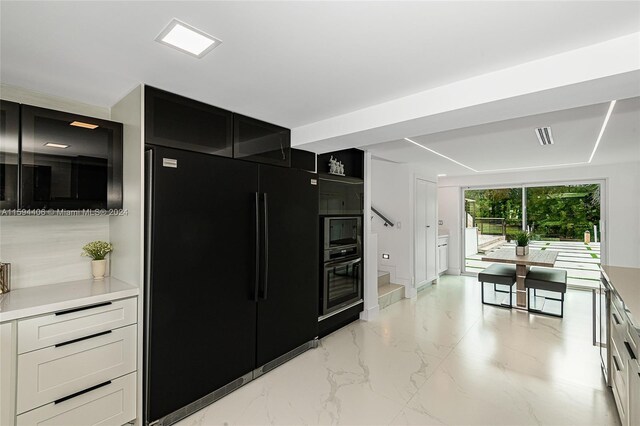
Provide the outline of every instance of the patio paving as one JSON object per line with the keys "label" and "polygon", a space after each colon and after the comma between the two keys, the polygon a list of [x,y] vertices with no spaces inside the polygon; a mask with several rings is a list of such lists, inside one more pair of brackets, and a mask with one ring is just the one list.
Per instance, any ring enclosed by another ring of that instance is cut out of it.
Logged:
{"label": "patio paving", "polygon": [[[599,284],[600,276],[599,266],[601,261],[600,256],[600,243],[593,242],[586,244],[582,242],[554,241],[532,241],[530,244],[530,250],[550,250],[559,252],[555,267],[566,270],[568,278],[567,280],[568,286],[575,288],[586,289],[598,288]],[[485,255],[479,253],[466,257],[465,262],[467,272],[478,272],[490,265],[490,262],[485,262],[480,259]],[[515,247],[514,243],[506,243],[499,248],[510,247]]]}

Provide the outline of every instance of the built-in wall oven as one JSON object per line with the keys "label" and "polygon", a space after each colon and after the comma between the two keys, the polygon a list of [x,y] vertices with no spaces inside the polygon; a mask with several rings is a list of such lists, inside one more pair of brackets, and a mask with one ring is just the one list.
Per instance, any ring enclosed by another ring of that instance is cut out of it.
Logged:
{"label": "built-in wall oven", "polygon": [[361,252],[362,218],[358,216],[332,216],[323,218],[322,222],[323,242],[323,270],[320,313],[321,317],[331,314],[356,303],[362,299],[362,281],[363,277]]}
{"label": "built-in wall oven", "polygon": [[362,297],[362,261],[361,257],[357,257],[333,262],[328,262],[324,264],[324,272],[322,302],[322,310],[321,315],[327,315],[359,301]]}

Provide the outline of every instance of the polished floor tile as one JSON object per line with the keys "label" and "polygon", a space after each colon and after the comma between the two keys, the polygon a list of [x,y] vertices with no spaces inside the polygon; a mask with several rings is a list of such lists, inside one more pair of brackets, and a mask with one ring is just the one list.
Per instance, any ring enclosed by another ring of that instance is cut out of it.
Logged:
{"label": "polished floor tile", "polygon": [[613,399],[603,383],[598,352],[591,344],[591,293],[568,290],[564,319],[554,318],[480,305],[480,288],[473,278],[444,276],[439,283],[420,292],[415,300],[405,299],[386,308],[374,322],[358,321],[322,339],[318,348],[307,352],[178,423],[182,426],[211,425],[298,425],[307,424],[378,425],[619,425]]}

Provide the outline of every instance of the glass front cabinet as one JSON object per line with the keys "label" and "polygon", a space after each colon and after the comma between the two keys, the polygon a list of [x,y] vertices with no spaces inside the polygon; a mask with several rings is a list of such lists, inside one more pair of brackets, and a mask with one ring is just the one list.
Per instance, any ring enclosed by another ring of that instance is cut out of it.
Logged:
{"label": "glass front cabinet", "polygon": [[19,156],[20,148],[19,144],[20,108],[19,104],[2,100],[0,103],[0,209],[14,209],[18,207],[18,203],[19,187],[18,183],[19,169]]}
{"label": "glass front cabinet", "polygon": [[68,210],[91,209],[117,209],[122,207],[122,124],[109,121],[26,105],[21,105],[21,141],[20,206],[25,209],[64,209]]}

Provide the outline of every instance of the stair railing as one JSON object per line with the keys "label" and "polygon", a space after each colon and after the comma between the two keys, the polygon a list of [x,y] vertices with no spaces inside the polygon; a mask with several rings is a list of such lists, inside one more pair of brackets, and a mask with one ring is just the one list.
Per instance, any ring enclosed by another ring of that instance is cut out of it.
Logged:
{"label": "stair railing", "polygon": [[384,226],[386,227],[389,226],[393,227],[395,225],[394,224],[391,220],[386,217],[376,209],[372,206],[371,209],[371,211],[381,218],[384,222]]}

